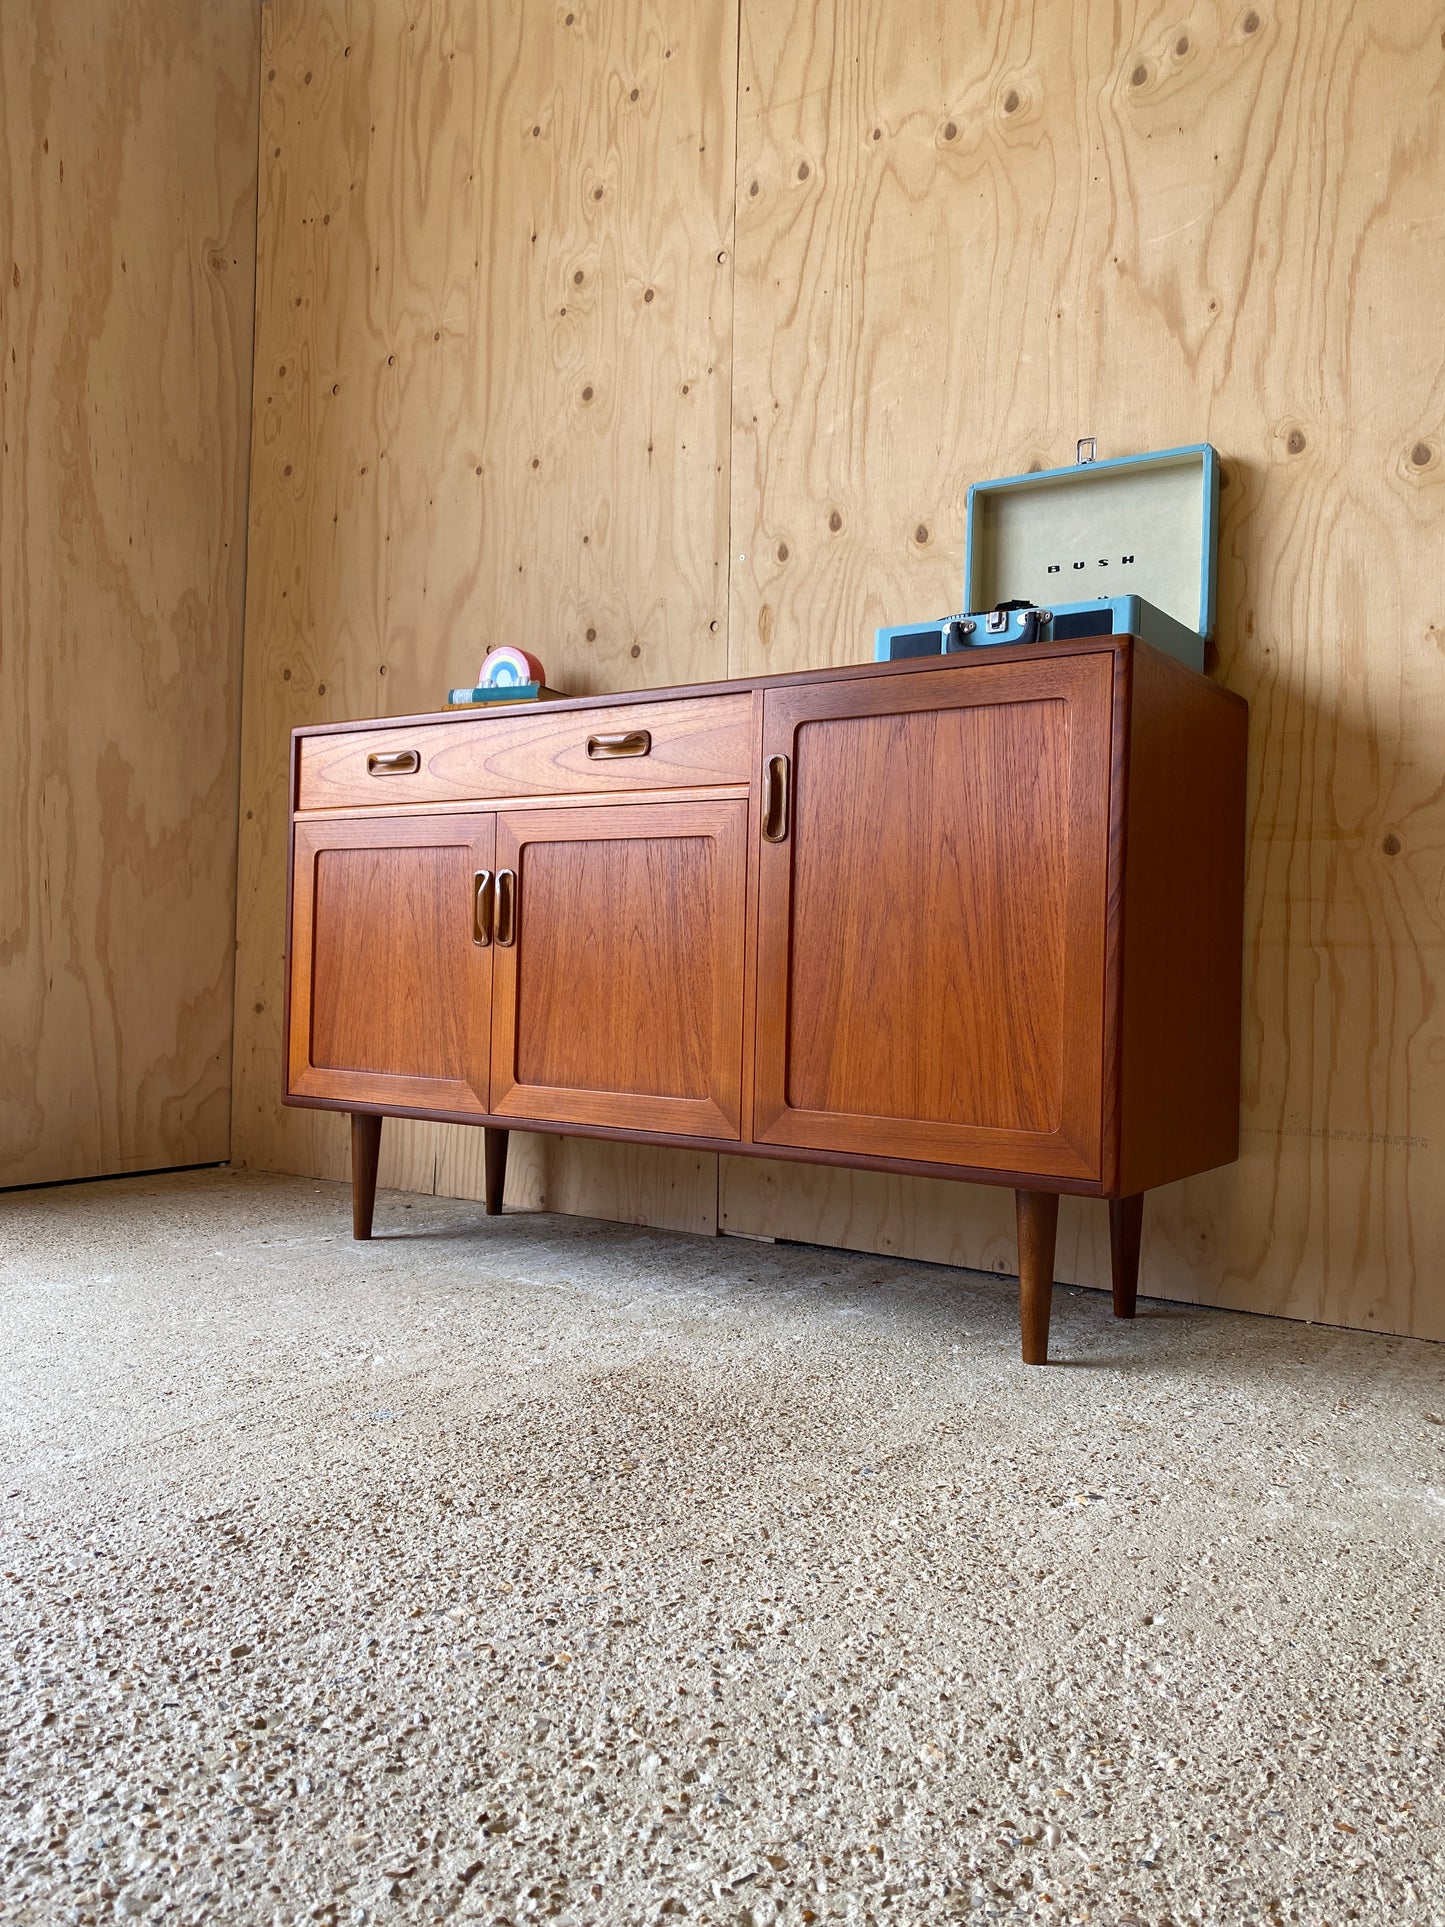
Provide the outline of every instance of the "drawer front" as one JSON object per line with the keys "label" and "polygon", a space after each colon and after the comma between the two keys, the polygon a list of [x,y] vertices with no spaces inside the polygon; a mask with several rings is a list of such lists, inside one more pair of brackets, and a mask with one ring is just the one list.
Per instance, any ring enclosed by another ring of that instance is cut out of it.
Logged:
{"label": "drawer front", "polygon": [[301,810],[480,800],[536,794],[601,793],[744,783],[749,779],[751,698],[742,694],[563,711],[543,708],[492,715],[470,713],[456,720],[304,737],[301,742],[298,805]]}

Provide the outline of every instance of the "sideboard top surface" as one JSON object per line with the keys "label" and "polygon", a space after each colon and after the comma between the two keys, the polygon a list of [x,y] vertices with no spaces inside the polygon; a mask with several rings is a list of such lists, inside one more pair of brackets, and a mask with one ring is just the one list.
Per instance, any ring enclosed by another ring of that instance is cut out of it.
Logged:
{"label": "sideboard top surface", "polygon": [[986,647],[953,657],[924,657],[886,663],[869,661],[765,676],[557,698],[542,704],[501,704],[494,713],[484,705],[389,716],[300,725],[291,732],[294,739],[352,731],[362,724],[369,728],[405,728],[427,723],[491,721],[542,710],[555,713],[700,697],[750,693],[794,686],[936,673],[941,669],[965,675],[974,667],[1107,653],[1122,660],[1133,650],[1157,658],[1188,679],[1216,690],[1221,698],[1246,708],[1243,698],[1202,674],[1161,654],[1141,639],[1126,634],[1058,643]]}

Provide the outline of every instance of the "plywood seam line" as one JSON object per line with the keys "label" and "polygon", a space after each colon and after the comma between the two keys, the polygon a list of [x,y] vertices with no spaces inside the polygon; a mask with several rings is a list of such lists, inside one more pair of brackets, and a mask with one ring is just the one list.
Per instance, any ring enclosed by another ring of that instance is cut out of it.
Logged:
{"label": "plywood seam line", "polygon": [[[238,679],[236,740],[239,746],[244,740],[247,709],[245,663],[249,594],[249,557],[251,514],[251,494],[257,417],[256,381],[260,291],[261,176],[263,131],[261,106],[265,69],[265,51],[260,21],[273,0],[259,0],[256,42],[255,143],[256,165],[254,186],[252,323],[245,466],[241,523],[241,609],[239,643],[242,670]],[[241,899],[241,832],[243,809],[243,757],[237,752],[232,933],[232,1015],[229,1072],[231,1099],[227,1111],[227,1162],[234,1151],[237,1040],[240,1033],[242,986],[237,961]]]}
{"label": "plywood seam line", "polygon": [[[741,62],[742,23],[744,0],[734,0],[734,103],[733,122],[734,142],[729,231],[729,334],[727,430],[728,486],[727,495],[727,540],[724,601],[722,619],[726,637],[725,660],[727,675],[732,676],[732,582],[734,529],[733,524],[733,450],[735,442],[737,270],[737,239],[739,196],[739,126],[742,104]],[[723,1182],[724,1154],[713,1157],[714,1191],[713,1236],[723,1236]],[[755,975],[750,986],[755,1005],[757,988]],[[745,1051],[743,1069],[747,1071],[747,1056]],[[750,887],[755,887],[755,880],[749,878]]]}
{"label": "plywood seam line", "polygon": [[[742,105],[741,59],[742,23],[745,0],[734,0],[734,144],[729,229],[729,336],[727,434],[728,465],[727,516],[727,538],[724,611],[723,618],[726,634],[725,664],[728,677],[737,674],[732,659],[732,576],[734,553],[733,499],[737,348],[736,328],[737,306],[737,243],[738,239],[740,120]],[[719,1187],[721,1182],[721,1163],[719,1159]]]}

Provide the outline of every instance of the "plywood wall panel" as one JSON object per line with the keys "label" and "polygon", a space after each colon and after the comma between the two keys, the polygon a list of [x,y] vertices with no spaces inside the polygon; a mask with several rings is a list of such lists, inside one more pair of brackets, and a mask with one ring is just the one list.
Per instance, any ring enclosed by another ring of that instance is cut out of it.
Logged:
{"label": "plywood wall panel", "polygon": [[[424,706],[496,639],[538,644],[561,683],[583,691],[865,659],[875,625],[956,606],[968,480],[1067,461],[1084,433],[1109,455],[1209,437],[1226,458],[1216,673],[1252,702],[1243,1156],[1238,1165],[1151,1198],[1145,1229],[1146,1290],[1391,1330],[1445,1333],[1445,1040],[1445,820],[1437,747],[1445,732],[1439,535],[1445,498],[1444,49],[1439,11],[1425,2],[1046,6],[1041,0],[742,0],[545,10],[461,0],[349,10],[337,0],[268,0],[245,787],[237,1145],[249,1162],[345,1170],[341,1127],[278,1107],[286,732],[295,721]],[[719,1179],[722,1227],[1007,1268],[1014,1262],[1007,1194],[724,1158]],[[514,1138],[514,1200],[706,1227],[712,1161]],[[393,1172],[425,1187],[479,1191],[480,1141],[463,1132],[388,1125]],[[1065,1206],[1060,1275],[1105,1283],[1103,1210]]]}
{"label": "plywood wall panel", "polygon": [[[334,1173],[345,1168],[344,1126],[327,1115],[280,1108],[286,732],[302,721],[433,708],[501,640],[534,648],[556,685],[580,694],[725,673],[735,27],[732,0],[621,0],[569,10],[467,0],[351,7],[342,0],[268,0],[264,28],[257,374],[251,529],[237,1033],[236,1158],[251,1165]],[[383,1168],[480,1193],[479,1149],[452,1130],[388,1124]],[[568,1170],[590,1195],[615,1153],[578,1143],[517,1151],[516,1195],[537,1196]],[[665,1222],[676,1185],[659,1160],[655,1212]],[[628,1209],[649,1213],[641,1167],[629,1177]]]}
{"label": "plywood wall panel", "polygon": [[[1445,178],[1445,48],[1438,9],[1425,3],[1153,6],[800,3],[744,6],[740,90],[730,666],[740,672],[862,658],[876,623],[944,613],[957,605],[968,480],[1070,461],[1078,434],[1095,434],[1105,455],[1210,438],[1226,460],[1217,673],[1252,702],[1243,1157],[1238,1165],[1151,1198],[1144,1256],[1147,1290],[1388,1330],[1445,1335],[1445,1040],[1439,1022],[1445,979],[1445,817],[1437,747],[1445,737],[1445,580],[1437,565],[1445,495],[1445,253],[1437,239]],[[723,1161],[723,1226],[996,1265],[1007,1224],[987,1194]],[[1106,1244],[1086,1212],[1060,1236],[1060,1275],[1106,1283]]]}
{"label": "plywood wall panel", "polygon": [[225,1158],[229,1144],[239,702],[253,302],[258,24],[249,0],[193,8],[176,0],[8,0],[0,13],[0,872],[0,1187]]}
{"label": "plywood wall panel", "polygon": [[[509,1144],[505,1202],[507,1208],[554,1211],[708,1234],[717,1231],[717,1158],[714,1154],[582,1138],[559,1138],[512,1131]],[[438,1127],[436,1164],[430,1182],[413,1186],[450,1197],[484,1197],[483,1133],[472,1127]]]}

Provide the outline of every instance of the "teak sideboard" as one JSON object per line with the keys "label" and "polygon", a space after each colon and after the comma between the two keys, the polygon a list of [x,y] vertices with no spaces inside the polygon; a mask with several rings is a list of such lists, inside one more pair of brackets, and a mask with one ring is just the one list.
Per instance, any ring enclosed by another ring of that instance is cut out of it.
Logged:
{"label": "teak sideboard", "polygon": [[500,1211],[509,1129],[609,1137],[992,1183],[1016,1189],[1023,1359],[1046,1361],[1059,1193],[1109,1200],[1115,1315],[1134,1314],[1144,1193],[1237,1156],[1246,704],[1133,637],[1111,637],[629,695],[298,729],[292,737],[286,1102],[351,1113],[354,1235],[370,1237],[383,1115],[477,1123],[485,1127],[486,1212]]}

